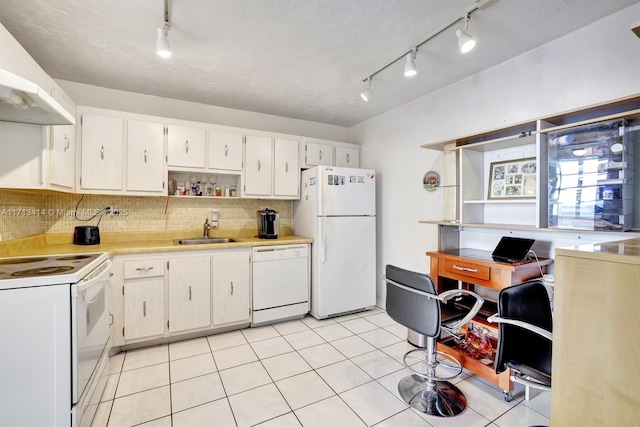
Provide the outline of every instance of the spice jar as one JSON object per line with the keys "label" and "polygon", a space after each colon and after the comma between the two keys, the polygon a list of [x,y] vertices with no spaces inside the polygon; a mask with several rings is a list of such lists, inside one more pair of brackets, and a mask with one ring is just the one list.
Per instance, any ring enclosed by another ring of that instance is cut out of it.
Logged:
{"label": "spice jar", "polygon": [[222,191],[220,186],[217,186],[215,189],[215,196],[220,196],[222,195]]}

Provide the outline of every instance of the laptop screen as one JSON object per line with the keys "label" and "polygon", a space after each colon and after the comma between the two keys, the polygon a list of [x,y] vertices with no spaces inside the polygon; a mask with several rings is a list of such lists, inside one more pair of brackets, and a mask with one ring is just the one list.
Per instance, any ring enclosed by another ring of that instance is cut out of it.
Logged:
{"label": "laptop screen", "polygon": [[491,255],[494,260],[504,262],[515,263],[524,261],[527,257],[529,250],[535,241],[536,240],[503,236]]}

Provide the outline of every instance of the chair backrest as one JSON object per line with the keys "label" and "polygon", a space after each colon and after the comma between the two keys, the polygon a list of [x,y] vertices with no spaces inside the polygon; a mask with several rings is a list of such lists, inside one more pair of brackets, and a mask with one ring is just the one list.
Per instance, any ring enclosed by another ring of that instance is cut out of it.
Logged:
{"label": "chair backrest", "polygon": [[[495,367],[497,373],[503,372],[507,367],[507,363],[523,364],[551,376],[551,356],[552,342],[537,334],[517,326],[500,323],[498,349],[496,355]],[[527,282],[502,289],[499,294],[498,301],[498,317],[522,321],[539,327],[551,332],[553,322],[549,297],[545,287],[541,280],[535,279]]]}
{"label": "chair backrest", "polygon": [[[436,338],[440,333],[440,310],[439,301],[401,288],[387,281],[386,294],[386,310],[388,315],[397,322],[423,335]],[[386,265],[386,277],[405,286],[436,295],[435,284],[429,275],[406,270],[392,265]]]}

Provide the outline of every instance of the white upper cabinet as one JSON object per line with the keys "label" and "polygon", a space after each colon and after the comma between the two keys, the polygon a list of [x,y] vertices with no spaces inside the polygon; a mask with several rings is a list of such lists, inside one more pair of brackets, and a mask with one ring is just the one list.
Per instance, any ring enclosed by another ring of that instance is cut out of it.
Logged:
{"label": "white upper cabinet", "polygon": [[335,166],[339,167],[360,168],[360,148],[352,148],[341,146],[335,146]]}
{"label": "white upper cabinet", "polygon": [[123,118],[94,114],[84,113],[81,120],[81,157],[80,190],[122,190],[123,160],[123,132],[124,122]]}
{"label": "white upper cabinet", "polygon": [[298,141],[285,139],[276,138],[274,141],[274,196],[279,196],[296,198],[299,197],[300,177],[300,170],[298,160]]}
{"label": "white upper cabinet", "polygon": [[169,167],[205,168],[206,136],[206,130],[201,128],[173,125],[169,124],[167,136],[168,156],[167,163]]}
{"label": "white upper cabinet", "polygon": [[246,143],[245,150],[244,189],[243,193],[247,196],[270,196],[272,193],[272,172],[273,168],[272,145],[272,138],[261,136],[247,135],[245,139]]}
{"label": "white upper cabinet", "polygon": [[240,133],[226,132],[210,129],[208,137],[208,158],[207,167],[210,169],[241,172],[243,164],[242,161],[243,135]]}
{"label": "white upper cabinet", "polygon": [[164,125],[160,123],[132,120],[128,120],[127,125],[127,190],[163,193],[165,188],[164,149]]}
{"label": "white upper cabinet", "polygon": [[315,142],[307,142],[305,148],[305,161],[306,165],[311,166],[319,165],[334,166],[334,148],[332,145],[323,143]]}
{"label": "white upper cabinet", "polygon": [[75,170],[76,164],[75,133],[75,125],[50,126],[51,139],[50,148],[50,183],[52,187],[61,187],[61,191],[73,191],[75,187]]}

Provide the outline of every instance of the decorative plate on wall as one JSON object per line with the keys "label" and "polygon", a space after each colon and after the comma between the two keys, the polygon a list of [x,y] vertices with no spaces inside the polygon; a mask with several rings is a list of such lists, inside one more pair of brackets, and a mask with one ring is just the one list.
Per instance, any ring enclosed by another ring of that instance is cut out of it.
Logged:
{"label": "decorative plate on wall", "polygon": [[430,191],[435,191],[440,185],[440,176],[437,172],[431,171],[429,171],[424,175],[423,180],[423,186],[425,190]]}

